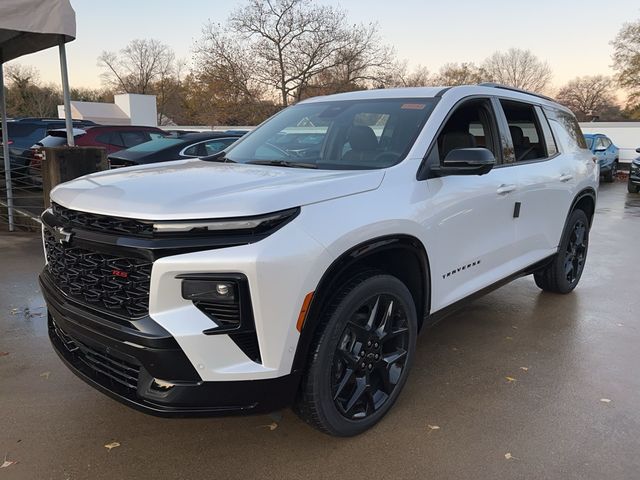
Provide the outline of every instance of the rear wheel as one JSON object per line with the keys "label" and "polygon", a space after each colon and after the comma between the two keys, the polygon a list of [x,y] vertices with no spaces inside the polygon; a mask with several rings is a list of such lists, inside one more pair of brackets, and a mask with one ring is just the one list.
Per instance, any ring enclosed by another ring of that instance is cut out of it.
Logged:
{"label": "rear wheel", "polygon": [[616,181],[618,170],[618,162],[616,159],[612,165],[610,170],[605,176],[605,180],[610,183],[612,183]]}
{"label": "rear wheel", "polygon": [[537,286],[543,290],[558,293],[569,293],[576,287],[582,275],[586,260],[588,248],[589,222],[587,216],[583,210],[578,209],[572,212],[567,223],[567,227],[561,240],[558,251],[553,260],[548,266],[533,274]]}
{"label": "rear wheel", "polygon": [[406,381],[415,350],[417,331],[417,316],[412,296],[406,286],[394,276],[376,273],[356,277],[341,288],[328,307],[324,316],[324,325],[316,336],[307,371],[302,382],[302,390],[295,407],[296,412],[308,423],[326,433],[339,436],[351,436],[363,432],[379,421],[388,411],[396,400]]}

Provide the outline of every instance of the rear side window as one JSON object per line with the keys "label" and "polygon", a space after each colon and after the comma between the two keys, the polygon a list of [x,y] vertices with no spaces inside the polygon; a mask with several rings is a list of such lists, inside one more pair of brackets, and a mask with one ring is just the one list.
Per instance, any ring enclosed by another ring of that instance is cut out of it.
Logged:
{"label": "rear side window", "polygon": [[140,144],[146,142],[150,140],[150,138],[147,133],[140,131],[121,131],[120,135],[124,144],[125,148],[129,148]]}
{"label": "rear side window", "polygon": [[564,148],[568,151],[577,151],[583,149],[587,149],[587,145],[585,139],[578,123],[573,115],[565,111],[545,108],[544,110],[550,120],[551,125],[554,127],[554,133],[558,134],[558,139]]}
{"label": "rear side window", "polygon": [[512,141],[516,162],[521,162],[537,160],[548,158],[547,150],[548,150],[542,127],[539,120],[533,105],[506,100],[500,100],[508,125],[510,134]]}
{"label": "rear side window", "polygon": [[536,106],[535,109],[537,114],[538,120],[542,128],[547,152],[546,152],[549,157],[557,154],[558,150],[556,142],[549,124],[549,122],[546,116],[540,107]]}
{"label": "rear side window", "polygon": [[103,133],[96,136],[96,141],[100,143],[107,144],[111,144],[111,133]]}

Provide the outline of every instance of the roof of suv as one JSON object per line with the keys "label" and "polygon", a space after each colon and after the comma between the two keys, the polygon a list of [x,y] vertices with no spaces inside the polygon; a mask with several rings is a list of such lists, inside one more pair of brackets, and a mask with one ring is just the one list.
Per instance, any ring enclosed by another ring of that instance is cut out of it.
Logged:
{"label": "roof of suv", "polygon": [[328,101],[337,101],[403,98],[431,98],[442,97],[450,93],[456,92],[471,95],[477,94],[494,95],[529,101],[544,105],[552,106],[570,112],[570,110],[558,103],[552,98],[539,94],[503,85],[492,83],[482,83],[484,84],[473,85],[430,87],[411,87],[399,88],[366,90],[342,93],[332,95],[316,97],[305,100],[299,103],[310,103]]}

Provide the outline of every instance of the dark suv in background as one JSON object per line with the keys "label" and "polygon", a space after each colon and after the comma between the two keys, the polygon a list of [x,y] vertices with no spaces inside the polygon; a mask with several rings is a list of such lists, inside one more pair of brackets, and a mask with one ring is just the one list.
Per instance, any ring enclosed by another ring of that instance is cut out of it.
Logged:
{"label": "dark suv in background", "polygon": [[[18,180],[24,177],[28,172],[32,157],[31,148],[33,144],[46,136],[48,130],[61,128],[65,127],[65,119],[41,118],[29,117],[27,118],[14,119],[7,122],[10,163],[14,177]],[[74,129],[96,125],[94,122],[86,120],[73,120]],[[3,154],[0,150],[0,158]]]}
{"label": "dark suv in background", "polygon": [[[640,155],[631,161],[629,176],[628,181],[628,193],[636,193],[640,192]],[[637,148],[635,152],[640,153],[640,148]]]}

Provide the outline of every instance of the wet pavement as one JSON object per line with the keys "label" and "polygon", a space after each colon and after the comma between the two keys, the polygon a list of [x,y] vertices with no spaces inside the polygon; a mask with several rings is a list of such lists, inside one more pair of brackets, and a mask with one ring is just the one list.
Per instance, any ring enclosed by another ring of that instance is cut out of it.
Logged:
{"label": "wet pavement", "polygon": [[[27,234],[0,234],[0,450],[0,462],[19,462],[0,469],[0,479],[259,478],[346,478],[603,479],[640,479],[640,226],[640,195],[627,194],[624,183],[602,185],[587,265],[581,284],[573,294],[563,296],[539,292],[531,277],[520,279],[486,296],[420,336],[415,364],[404,392],[388,416],[376,428],[357,438],[336,439],[314,431],[288,410],[277,415],[202,419],[159,419],[128,409],[89,387],[67,370],[52,350],[46,336],[45,313],[35,277],[43,262],[38,237]],[[115,442],[120,445],[110,449],[104,446]]]}

